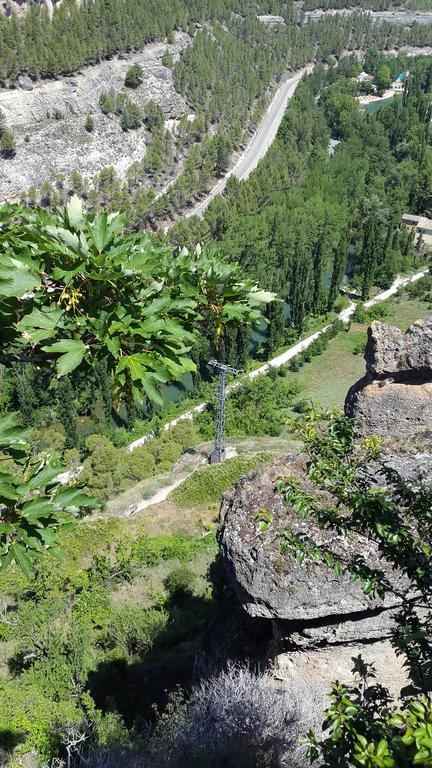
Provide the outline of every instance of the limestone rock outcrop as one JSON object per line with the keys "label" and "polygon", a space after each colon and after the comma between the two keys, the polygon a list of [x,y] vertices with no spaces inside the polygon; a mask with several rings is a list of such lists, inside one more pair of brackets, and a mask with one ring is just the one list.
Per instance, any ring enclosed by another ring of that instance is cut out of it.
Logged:
{"label": "limestone rock outcrop", "polygon": [[[328,703],[327,695],[333,680],[353,681],[353,659],[361,655],[364,661],[374,665],[378,682],[386,685],[395,697],[408,683],[407,673],[392,647],[391,638],[399,608],[398,599],[390,596],[384,600],[367,598],[358,584],[350,582],[346,576],[337,576],[328,565],[307,560],[301,565],[281,549],[283,530],[288,529],[297,535],[302,533],[310,535],[316,542],[331,545],[331,550],[363,554],[369,565],[384,567],[387,577],[395,587],[403,587],[404,580],[401,574],[387,569],[380,559],[374,544],[364,536],[343,536],[333,532],[320,530],[310,519],[300,519],[293,510],[284,506],[282,496],[275,489],[278,478],[295,475],[303,485],[308,485],[303,458],[297,456],[277,460],[239,481],[234,490],[226,494],[222,502],[219,535],[220,551],[229,586],[251,622],[244,643],[250,645],[253,635],[261,637],[261,648],[256,652],[261,663],[270,663],[277,683],[285,686],[295,698],[299,711],[299,733],[304,734],[310,726],[321,727],[323,713]],[[305,768],[309,763],[300,749],[297,754],[291,754],[287,763],[292,768]],[[271,528],[264,534],[260,534],[259,521],[264,513],[272,516]],[[209,644],[204,668],[216,662],[215,649]],[[232,631],[226,628],[226,656],[232,655],[231,639]]]}
{"label": "limestone rock outcrop", "polygon": [[[295,510],[286,505],[276,483],[285,476],[295,477],[303,489],[312,490],[304,456],[299,455],[278,459],[239,481],[234,489],[223,497],[218,535],[221,557],[229,586],[248,619],[251,635],[258,630],[261,638],[261,661],[271,661],[276,679],[285,683],[299,699],[305,713],[305,726],[320,723],[330,685],[336,678],[350,683],[354,658],[359,656],[375,666],[377,677],[395,696],[408,684],[407,673],[391,642],[401,606],[399,597],[406,589],[405,577],[382,559],[375,543],[366,537],[351,531],[348,535],[321,528],[309,517],[301,518]],[[406,334],[379,322],[372,325],[366,352],[367,374],[348,394],[346,408],[347,414],[358,419],[360,435],[378,433],[384,437],[384,463],[415,488],[424,485],[432,488],[432,318],[413,325]],[[283,549],[284,531],[305,536],[337,553],[362,556],[370,567],[382,569],[394,590],[383,599],[366,597],[359,584],[342,575],[337,576],[331,567],[309,558],[300,563]],[[392,493],[392,481],[384,476],[382,465],[377,462],[367,468],[365,478],[372,485],[386,486]],[[270,528],[263,533],[260,528],[261,520],[270,520]],[[290,765],[301,766],[308,764],[299,756]]]}
{"label": "limestone rock outcrop", "polygon": [[[17,88],[0,88],[0,110],[4,113],[7,125],[16,138],[17,150],[15,156],[3,164],[0,179],[0,200],[16,200],[33,185],[39,188],[44,181],[53,181],[60,173],[67,176],[78,170],[83,177],[90,180],[104,167],[113,167],[120,177],[125,177],[130,166],[135,162],[141,162],[145,157],[151,137],[145,125],[133,131],[123,131],[118,116],[102,114],[99,104],[101,94],[113,89],[116,93],[124,89],[125,76],[131,64],[139,64],[144,70],[144,82],[129,95],[144,111],[149,100],[155,100],[163,110],[168,130],[175,130],[178,120],[190,114],[190,108],[181,94],[175,88],[172,70],[162,65],[162,56],[167,48],[176,59],[191,40],[187,33],[178,32],[174,44],[153,43],[144,47],[142,51],[123,54],[84,68],[72,76],[34,82],[26,75],[19,76]],[[94,116],[94,131],[88,132],[85,127],[88,113]],[[163,186],[173,179],[165,178]]]}
{"label": "limestone rock outcrop", "polygon": [[346,414],[357,420],[359,432],[363,434],[375,434],[395,440],[418,437],[422,433],[432,433],[432,317],[412,325],[404,335],[399,329],[375,321],[369,330],[365,356],[367,371],[366,376],[354,385],[348,393],[345,405]]}
{"label": "limestone rock outcrop", "polygon": [[[320,644],[324,634],[339,643],[345,634],[346,638],[367,640],[376,635],[375,620],[384,611],[390,611],[397,605],[393,600],[385,603],[366,597],[358,583],[353,583],[345,576],[338,577],[331,568],[320,563],[308,562],[307,566],[299,564],[289,556],[281,553],[284,529],[288,529],[296,535],[307,534],[322,544],[331,545],[333,551],[344,553],[362,553],[369,565],[376,566],[379,560],[374,544],[365,537],[349,538],[321,530],[309,519],[302,519],[291,509],[284,506],[282,496],[275,489],[278,478],[289,475],[297,477],[304,486],[308,485],[302,456],[275,460],[253,475],[243,478],[231,493],[224,495],[221,507],[221,524],[219,534],[220,549],[229,581],[241,604],[250,616],[280,621],[295,632],[297,640],[292,638],[292,645],[303,646],[302,631],[310,638],[310,645]],[[258,517],[264,513],[272,516],[271,530],[267,535],[260,535]],[[388,576],[395,584],[401,577],[390,570]],[[351,627],[340,628],[348,621],[352,622]],[[327,631],[326,622],[331,629]]]}
{"label": "limestone rock outcrop", "polygon": [[398,328],[387,325],[377,321],[373,322],[368,333],[368,342],[365,355],[367,370],[374,378],[394,374],[415,371],[419,373],[426,371],[432,372],[432,317],[423,320],[419,320],[410,327],[405,334]]}

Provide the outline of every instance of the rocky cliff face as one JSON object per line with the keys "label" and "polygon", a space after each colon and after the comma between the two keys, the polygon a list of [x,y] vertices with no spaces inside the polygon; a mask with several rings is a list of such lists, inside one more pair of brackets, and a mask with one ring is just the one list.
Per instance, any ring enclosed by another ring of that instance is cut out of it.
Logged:
{"label": "rocky cliff face", "polygon": [[[406,673],[390,642],[399,605],[398,598],[388,595],[384,600],[367,598],[358,584],[350,582],[346,576],[338,576],[325,564],[307,560],[301,565],[288,555],[281,553],[281,536],[285,528],[297,535],[306,534],[318,543],[326,545],[334,552],[361,554],[369,566],[382,568],[398,593],[405,583],[402,575],[383,564],[375,544],[365,537],[351,533],[347,536],[321,529],[309,519],[301,519],[294,510],[286,507],[276,488],[277,480],[284,476],[294,476],[305,489],[311,488],[303,456],[292,456],[275,461],[242,480],[222,501],[219,534],[220,552],[229,584],[243,610],[255,624],[271,628],[261,649],[262,656],[273,663],[275,677],[297,692],[304,706],[306,725],[320,716],[326,703],[326,694],[332,681],[339,679],[350,682],[352,675],[353,658],[361,654],[365,661],[374,663],[378,678],[396,695],[407,683]],[[370,329],[366,357],[368,375],[351,390],[347,399],[347,412],[358,418],[361,435],[378,433],[389,439],[385,461],[411,483],[432,482],[432,318],[415,324],[406,334],[376,322]],[[258,522],[264,513],[271,515],[271,529],[262,535]],[[370,466],[370,482],[381,482],[377,467]],[[421,437],[422,452],[409,451]]]}
{"label": "rocky cliff face", "polygon": [[367,370],[366,376],[354,385],[348,394],[345,407],[347,415],[356,419],[361,434],[377,434],[385,438],[398,439],[417,439],[422,432],[432,437],[432,318],[416,322],[404,335],[399,329],[375,321],[369,330],[365,357]]}
{"label": "rocky cliff face", "polygon": [[[44,82],[33,83],[27,76],[20,76],[17,89],[0,89],[0,109],[5,115],[7,125],[16,138],[17,150],[14,158],[0,161],[0,200],[15,200],[32,185],[39,187],[45,181],[50,181],[62,174],[68,176],[74,171],[79,171],[84,178],[91,179],[101,168],[112,166],[122,178],[133,163],[144,159],[150,136],[145,126],[126,132],[122,131],[118,116],[102,114],[99,104],[101,94],[112,89],[116,92],[123,91],[126,72],[132,64],[139,63],[144,71],[144,81],[141,86],[128,94],[144,110],[149,100],[154,100],[162,107],[169,128],[190,111],[182,96],[175,91],[171,69],[162,65],[161,59],[167,47],[176,59],[191,39],[184,33],[178,33],[175,45],[151,44],[138,53],[122,55],[86,68],[72,76]],[[88,112],[94,115],[94,130],[90,133],[84,128]]]}
{"label": "rocky cliff face", "polygon": [[[346,576],[337,577],[333,570],[324,564],[311,562],[301,565],[281,551],[279,535],[285,527],[296,534],[307,533],[318,542],[331,545],[332,550],[364,554],[369,565],[382,565],[374,544],[364,537],[349,538],[320,530],[309,520],[301,520],[294,512],[283,505],[282,497],[274,488],[279,477],[296,476],[304,486],[308,485],[303,459],[295,456],[273,462],[247,478],[243,478],[222,501],[219,535],[220,550],[229,584],[243,609],[257,623],[269,625],[270,640],[261,650],[262,656],[273,664],[275,677],[297,692],[305,715],[305,728],[314,722],[314,712],[318,721],[326,705],[326,695],[332,682],[337,678],[349,682],[352,678],[353,658],[361,654],[365,661],[375,664],[378,677],[396,695],[407,682],[406,674],[390,643],[390,638],[399,604],[393,597],[372,600],[365,596],[360,586],[350,582]],[[256,519],[264,510],[272,515],[271,532],[261,536]],[[401,574],[387,571],[387,576],[395,586],[402,586]]]}

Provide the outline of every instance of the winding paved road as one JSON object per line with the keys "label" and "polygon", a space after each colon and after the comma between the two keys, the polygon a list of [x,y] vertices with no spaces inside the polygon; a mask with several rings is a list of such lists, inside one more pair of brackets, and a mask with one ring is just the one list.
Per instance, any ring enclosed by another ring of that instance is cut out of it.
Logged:
{"label": "winding paved road", "polygon": [[223,192],[230,177],[234,176],[240,181],[246,180],[256,168],[259,162],[264,156],[273,142],[283,118],[288,103],[294,94],[297,87],[304,74],[311,71],[314,66],[308,65],[293,76],[284,80],[276,92],[261,123],[244,151],[240,156],[234,166],[215,186],[205,198],[184,214],[188,218],[192,216],[202,216],[211,201]]}

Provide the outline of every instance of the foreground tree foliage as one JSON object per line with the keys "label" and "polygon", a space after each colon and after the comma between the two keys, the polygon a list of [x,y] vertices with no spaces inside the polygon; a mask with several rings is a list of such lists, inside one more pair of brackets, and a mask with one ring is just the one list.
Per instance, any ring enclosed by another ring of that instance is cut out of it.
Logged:
{"label": "foreground tree foliage", "polygon": [[[91,217],[85,213],[79,200],[75,196],[64,211],[50,215],[41,210],[31,211],[15,206],[6,206],[0,213],[0,360],[3,365],[31,363],[62,378],[79,368],[90,373],[101,367],[112,377],[116,398],[130,405],[145,398],[162,404],[161,386],[168,381],[179,380],[184,373],[196,370],[188,354],[202,324],[210,325],[218,347],[226,324],[250,323],[260,318],[260,306],[273,299],[274,295],[259,291],[252,281],[242,280],[238,266],[220,262],[217,253],[196,251],[192,256],[184,249],[175,258],[168,247],[154,245],[148,236],[124,236],[124,217],[104,213]],[[0,566],[5,567],[15,560],[29,576],[32,570],[31,557],[55,545],[57,531],[62,526],[73,522],[69,512],[97,505],[96,501],[74,488],[61,489],[58,476],[63,469],[54,455],[31,457],[28,444],[29,432],[19,428],[17,417],[11,413],[1,421],[0,445],[3,450],[0,489],[1,526],[0,531]],[[67,447],[73,447],[76,442],[72,412],[64,419],[71,428],[66,433]],[[67,408],[67,386],[63,396],[63,407]]]}
{"label": "foreground tree foliage", "polygon": [[[322,413],[310,412],[296,428],[304,443],[308,458],[308,474],[316,491],[305,491],[294,478],[283,478],[278,485],[286,503],[302,518],[312,518],[321,529],[348,536],[366,536],[376,547],[379,557],[376,565],[371,565],[362,554],[345,555],[329,546],[317,542],[306,534],[299,536],[288,530],[282,533],[282,550],[301,563],[309,561],[323,562],[338,574],[346,574],[359,583],[369,597],[393,595],[401,605],[392,640],[397,654],[403,657],[411,679],[411,686],[404,690],[400,702],[395,706],[388,691],[374,681],[374,668],[357,658],[354,669],[361,683],[351,688],[336,681],[330,695],[331,702],[324,724],[325,736],[320,740],[313,730],[309,732],[309,755],[313,763],[319,758],[327,767],[403,768],[413,765],[432,765],[432,669],[431,620],[432,576],[431,563],[432,541],[432,492],[425,487],[416,491],[380,460],[381,444],[379,438],[369,437],[360,448],[355,441],[354,423],[338,412]],[[369,484],[366,469],[373,460],[385,479],[387,490]],[[393,568],[401,575],[395,587],[388,575]]]}

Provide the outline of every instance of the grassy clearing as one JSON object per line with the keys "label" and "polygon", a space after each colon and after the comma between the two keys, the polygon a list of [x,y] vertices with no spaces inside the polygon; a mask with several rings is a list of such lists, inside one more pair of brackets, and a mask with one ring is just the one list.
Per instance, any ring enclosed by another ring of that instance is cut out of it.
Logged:
{"label": "grassy clearing", "polygon": [[241,477],[260,465],[270,460],[274,454],[268,453],[260,453],[253,456],[241,456],[228,460],[220,465],[202,467],[193,474],[171,493],[170,500],[174,501],[179,507],[184,507],[218,501],[224,491],[231,487]]}
{"label": "grassy clearing", "polygon": [[[321,355],[312,359],[310,363],[305,364],[297,373],[288,372],[285,378],[289,384],[297,382],[303,388],[298,400],[311,400],[325,408],[337,406],[342,407],[347,393],[350,387],[365,374],[365,365],[363,354],[356,351],[366,344],[368,325],[353,323],[348,332],[343,332],[330,342],[326,351]],[[408,299],[403,296],[390,301],[388,305],[388,313],[383,322],[397,326],[404,331],[416,320],[432,314],[432,310],[429,304],[417,299]]]}

